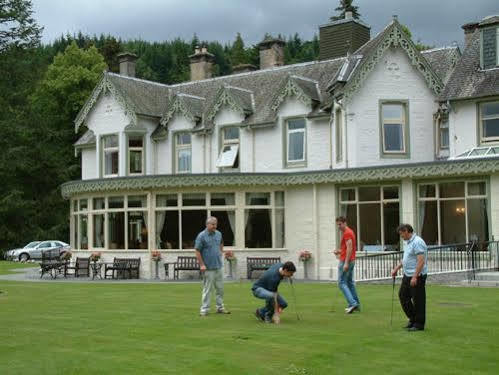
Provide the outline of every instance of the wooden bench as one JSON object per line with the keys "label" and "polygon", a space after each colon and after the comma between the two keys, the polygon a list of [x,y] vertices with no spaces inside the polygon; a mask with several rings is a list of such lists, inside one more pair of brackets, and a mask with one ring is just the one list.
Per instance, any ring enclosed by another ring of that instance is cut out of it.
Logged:
{"label": "wooden bench", "polygon": [[76,261],[74,266],[67,266],[65,270],[65,276],[69,275],[68,274],[68,270],[74,270],[74,273],[73,273],[75,277],[90,277],[89,270],[90,259],[88,258],[76,257]]}
{"label": "wooden bench", "polygon": [[44,274],[50,274],[52,278],[56,278],[58,274],[66,275],[66,269],[68,262],[61,259],[61,253],[59,248],[54,249],[42,251],[42,260],[40,264],[41,274],[40,278],[42,278]]}
{"label": "wooden bench", "polygon": [[110,275],[112,279],[117,278],[139,278],[141,258],[114,258],[113,263],[105,264],[105,279],[109,277],[108,271],[112,271]]}
{"label": "wooden bench", "polygon": [[281,261],[280,257],[248,257],[246,258],[247,270],[247,278],[251,280],[252,273],[253,271],[258,270],[267,270],[274,264],[281,262]]}
{"label": "wooden bench", "polygon": [[197,257],[193,256],[179,256],[174,264],[174,279],[178,279],[179,277],[179,271],[188,271],[186,270],[193,271],[199,271],[199,273],[201,278],[201,274],[199,262],[198,263]]}

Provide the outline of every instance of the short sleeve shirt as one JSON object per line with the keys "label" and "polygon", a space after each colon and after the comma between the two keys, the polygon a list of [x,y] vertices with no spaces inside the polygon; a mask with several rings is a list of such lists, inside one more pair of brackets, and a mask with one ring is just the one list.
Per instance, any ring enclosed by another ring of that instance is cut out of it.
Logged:
{"label": "short sleeve shirt", "polygon": [[416,270],[417,262],[417,255],[424,255],[424,265],[421,271],[422,276],[427,274],[427,246],[423,239],[415,234],[414,233],[409,240],[405,242],[403,259],[402,263],[403,265],[404,275],[411,277],[413,276]]}
{"label": "short sleeve shirt", "polygon": [[215,232],[209,232],[206,228],[204,231],[200,232],[196,238],[195,243],[195,249],[199,251],[205,265],[208,270],[214,270],[222,268],[222,262],[220,248],[223,240],[222,235],[217,229]]}
{"label": "short sleeve shirt", "polygon": [[346,244],[347,240],[351,240],[352,242],[352,251],[351,256],[349,261],[354,261],[356,256],[356,238],[355,234],[351,228],[347,227],[346,227],[345,231],[344,231],[342,236],[340,250],[341,250],[340,255],[340,261],[346,261],[347,246]]}

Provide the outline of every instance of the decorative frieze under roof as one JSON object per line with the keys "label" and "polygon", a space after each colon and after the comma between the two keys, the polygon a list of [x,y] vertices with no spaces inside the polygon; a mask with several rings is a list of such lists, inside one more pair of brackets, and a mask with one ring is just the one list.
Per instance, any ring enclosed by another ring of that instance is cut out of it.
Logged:
{"label": "decorative frieze under roof", "polygon": [[226,85],[221,87],[218,92],[206,120],[211,123],[222,107],[226,106],[239,113],[245,118],[254,113],[254,99],[253,92],[249,90],[237,87],[229,86]]}
{"label": "decorative frieze under roof", "polygon": [[190,121],[194,123],[198,123],[202,119],[203,113],[203,108],[206,100],[202,97],[181,93],[178,93],[171,99],[171,103],[167,111],[160,121],[160,125],[166,126],[171,119],[177,114],[180,114],[186,118]]}
{"label": "decorative frieze under roof", "polygon": [[320,103],[321,101],[321,95],[318,82],[314,80],[294,75],[290,75],[285,80],[281,86],[271,104],[271,108],[275,113],[287,98],[295,98],[302,102],[308,106],[313,107],[313,102]]}

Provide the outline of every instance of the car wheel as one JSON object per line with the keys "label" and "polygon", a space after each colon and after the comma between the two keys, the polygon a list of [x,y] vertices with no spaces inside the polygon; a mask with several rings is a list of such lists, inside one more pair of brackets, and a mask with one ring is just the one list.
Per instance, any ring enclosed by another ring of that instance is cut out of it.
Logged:
{"label": "car wheel", "polygon": [[23,262],[27,262],[25,261],[29,260],[30,256],[29,258],[29,254],[25,253],[21,253],[23,254],[20,254],[19,259],[19,261]]}

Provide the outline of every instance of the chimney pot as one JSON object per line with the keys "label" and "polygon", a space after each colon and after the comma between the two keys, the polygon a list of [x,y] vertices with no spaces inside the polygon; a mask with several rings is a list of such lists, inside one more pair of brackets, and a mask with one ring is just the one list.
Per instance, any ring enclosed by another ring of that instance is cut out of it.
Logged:
{"label": "chimney pot", "polygon": [[136,60],[138,59],[137,55],[134,54],[129,52],[125,52],[118,54],[118,58],[120,67],[120,75],[132,77],[135,77]]}

